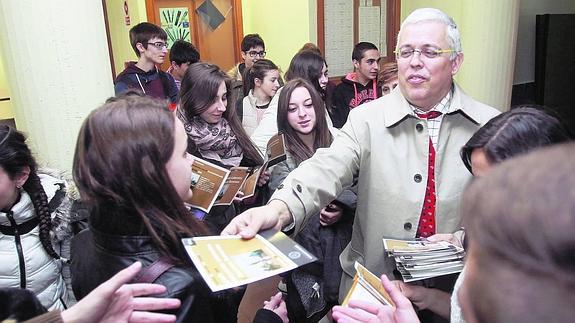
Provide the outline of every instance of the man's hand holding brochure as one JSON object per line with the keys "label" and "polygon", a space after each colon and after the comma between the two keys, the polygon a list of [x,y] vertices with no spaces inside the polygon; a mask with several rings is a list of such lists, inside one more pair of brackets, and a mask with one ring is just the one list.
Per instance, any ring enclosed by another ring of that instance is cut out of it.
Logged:
{"label": "man's hand holding brochure", "polygon": [[247,240],[237,236],[215,236],[186,238],[182,239],[186,251],[196,267],[210,288],[214,292],[250,283],[288,271],[316,260],[316,257],[280,231],[270,229],[259,233],[252,239]]}

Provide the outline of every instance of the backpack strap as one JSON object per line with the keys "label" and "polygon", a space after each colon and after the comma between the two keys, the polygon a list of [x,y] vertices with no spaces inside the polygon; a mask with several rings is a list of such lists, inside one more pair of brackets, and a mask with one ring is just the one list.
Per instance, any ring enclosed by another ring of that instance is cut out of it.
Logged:
{"label": "backpack strap", "polygon": [[61,183],[55,183],[57,184],[53,184],[58,186],[58,188],[53,197],[49,202],[48,204],[49,212],[52,213],[56,210],[56,208],[60,206],[66,195],[65,186],[65,185]]}
{"label": "backpack strap", "polygon": [[[177,89],[177,88],[174,82],[175,82],[169,74],[165,72],[158,69],[159,78],[161,82],[163,90],[164,90],[164,96],[172,103],[176,103],[178,94]],[[172,97],[173,95],[177,96],[173,99]],[[175,93],[172,91],[176,91]]]}
{"label": "backpack strap", "polygon": [[238,100],[236,100],[236,114],[238,117],[241,124],[243,121],[243,98],[241,99],[238,98]]}
{"label": "backpack strap", "polygon": [[168,257],[162,256],[155,261],[151,264],[142,269],[138,276],[132,281],[135,283],[153,283],[157,278],[170,269],[175,266]]}

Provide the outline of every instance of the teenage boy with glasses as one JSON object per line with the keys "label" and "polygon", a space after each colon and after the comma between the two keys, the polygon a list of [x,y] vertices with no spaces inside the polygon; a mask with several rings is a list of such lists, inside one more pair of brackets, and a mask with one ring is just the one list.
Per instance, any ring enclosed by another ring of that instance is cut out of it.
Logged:
{"label": "teenage boy with glasses", "polygon": [[241,54],[243,62],[238,64],[228,71],[228,75],[232,78],[231,91],[231,104],[227,106],[235,106],[235,101],[243,99],[243,74],[246,68],[251,68],[257,60],[265,58],[266,53],[265,50],[265,44],[262,38],[257,34],[248,34],[242,39],[241,46]]}
{"label": "teenage boy with glasses", "polygon": [[157,66],[163,63],[168,51],[167,46],[167,34],[163,29],[151,23],[143,22],[131,28],[129,33],[131,45],[138,57],[138,61],[128,63],[125,70],[119,74],[114,82],[116,95],[124,92],[130,89],[138,90],[145,94],[156,98],[167,99],[172,103],[176,103],[178,94],[178,90],[174,78],[170,75],[160,70]]}

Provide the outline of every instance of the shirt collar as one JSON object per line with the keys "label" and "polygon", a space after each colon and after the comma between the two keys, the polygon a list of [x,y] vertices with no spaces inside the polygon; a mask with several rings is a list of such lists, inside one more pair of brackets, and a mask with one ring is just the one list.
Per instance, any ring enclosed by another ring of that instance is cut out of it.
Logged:
{"label": "shirt collar", "polygon": [[[410,116],[414,116],[414,111],[410,104],[403,96],[399,88],[399,86],[387,96],[383,98],[389,97],[390,101],[388,103],[387,107],[383,109],[383,113],[385,119],[384,123],[386,127],[391,127]],[[446,114],[453,114],[460,111],[472,121],[477,124],[481,124],[481,117],[478,111],[474,110],[473,107],[472,100],[464,94],[460,87],[457,84],[453,83],[452,91],[450,93],[451,98],[449,104],[443,107],[446,111],[436,110]]]}
{"label": "shirt collar", "polygon": [[440,114],[445,114],[449,112],[451,97],[452,99],[452,93],[453,89],[447,93],[440,102],[436,104],[433,108],[428,111],[424,111],[415,106],[411,104],[409,104],[411,109],[412,109],[412,114],[413,116],[417,116],[417,114],[424,114],[431,111],[436,111],[442,113]]}

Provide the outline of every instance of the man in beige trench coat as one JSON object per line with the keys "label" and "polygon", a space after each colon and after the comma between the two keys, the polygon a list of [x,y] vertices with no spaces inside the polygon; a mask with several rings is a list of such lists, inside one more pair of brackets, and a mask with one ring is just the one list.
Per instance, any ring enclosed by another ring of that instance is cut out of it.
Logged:
{"label": "man in beige trench coat", "polygon": [[[463,61],[463,55],[457,27],[451,18],[437,9],[426,8],[416,10],[407,17],[400,29],[396,51],[399,85],[391,94],[365,104],[351,111],[348,120],[329,148],[319,149],[314,156],[303,163],[286,178],[273,195],[268,205],[251,209],[237,216],[221,234],[239,234],[246,238],[253,237],[259,230],[274,227],[286,230],[295,227],[296,235],[305,224],[309,216],[317,213],[357,179],[357,206],[351,242],[339,257],[344,272],[340,287],[340,300],[347,291],[355,273],[353,265],[357,260],[377,275],[385,274],[393,278],[394,260],[385,256],[382,238],[410,239],[438,233],[452,233],[460,229],[459,199],[471,175],[464,166],[458,152],[472,134],[500,111],[478,102],[467,96],[453,80]],[[431,111],[438,111],[432,116],[424,116]]]}

